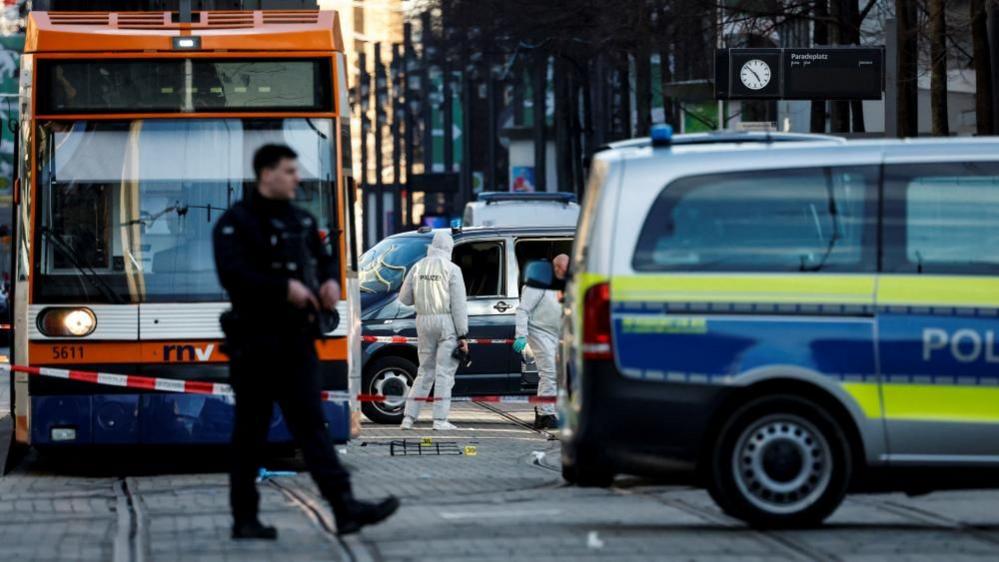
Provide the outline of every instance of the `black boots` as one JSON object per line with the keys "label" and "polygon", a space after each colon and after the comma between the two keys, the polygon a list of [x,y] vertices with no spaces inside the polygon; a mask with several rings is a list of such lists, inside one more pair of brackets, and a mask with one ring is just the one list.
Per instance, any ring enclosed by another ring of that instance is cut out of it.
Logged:
{"label": "black boots", "polygon": [[232,530],[232,539],[251,539],[276,540],[278,535],[277,531],[275,527],[262,525],[258,520],[234,524]]}
{"label": "black boots", "polygon": [[536,430],[558,429],[558,420],[556,415],[540,415],[535,409],[535,417],[533,427]]}
{"label": "black boots", "polygon": [[338,534],[345,535],[358,532],[362,527],[378,523],[388,518],[399,508],[399,500],[393,496],[389,497],[377,503],[360,501],[352,499],[347,500],[341,507],[334,506]]}
{"label": "black boots", "polygon": [[[391,496],[377,503],[349,499],[344,502],[341,507],[334,507],[334,513],[336,520],[338,534],[343,535],[357,533],[362,527],[378,523],[388,518],[399,508],[399,502],[397,498]],[[257,520],[234,524],[232,530],[232,539],[253,539],[276,540],[278,535],[276,528],[263,525]]]}

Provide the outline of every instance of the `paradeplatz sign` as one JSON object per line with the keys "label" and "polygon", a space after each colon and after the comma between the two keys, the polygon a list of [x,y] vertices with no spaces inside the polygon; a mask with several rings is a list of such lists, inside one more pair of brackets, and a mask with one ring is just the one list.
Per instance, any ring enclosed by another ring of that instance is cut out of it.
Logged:
{"label": "paradeplatz sign", "polygon": [[755,48],[721,49],[716,52],[716,98],[721,99],[846,100],[881,99],[884,88],[884,47],[847,47],[786,48]]}

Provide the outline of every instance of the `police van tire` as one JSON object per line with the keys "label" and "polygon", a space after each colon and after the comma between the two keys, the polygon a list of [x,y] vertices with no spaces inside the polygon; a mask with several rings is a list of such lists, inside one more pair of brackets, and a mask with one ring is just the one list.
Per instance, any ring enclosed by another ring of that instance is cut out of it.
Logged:
{"label": "police van tire", "polygon": [[851,449],[847,438],[839,423],[818,404],[798,396],[780,395],[755,399],[738,409],[729,419],[720,432],[710,460],[709,493],[726,513],[755,527],[766,528],[809,527],[819,525],[841,504],[850,483],[852,472]]}
{"label": "police van tire", "polygon": [[591,487],[606,488],[611,486],[614,480],[614,475],[600,459],[591,454],[581,455],[577,447],[566,442],[563,446],[562,461],[562,476],[567,483],[581,487]]}
{"label": "police van tire", "polygon": [[[405,358],[396,356],[385,356],[375,360],[366,368],[362,378],[362,393],[373,394],[404,392],[411,387],[417,373],[417,365]],[[403,409],[401,403],[381,403],[365,402],[361,404],[362,413],[373,422],[383,424],[400,424],[403,418]]]}

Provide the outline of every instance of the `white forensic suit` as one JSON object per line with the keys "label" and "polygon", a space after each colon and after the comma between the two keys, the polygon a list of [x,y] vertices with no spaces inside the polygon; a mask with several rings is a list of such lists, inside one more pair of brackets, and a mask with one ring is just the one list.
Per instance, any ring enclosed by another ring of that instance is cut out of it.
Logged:
{"label": "white forensic suit", "polygon": [[412,398],[426,398],[433,386],[435,394],[433,413],[435,425],[445,423],[449,414],[451,393],[459,360],[451,357],[457,346],[458,338],[467,336],[468,329],[466,290],[461,269],[451,261],[454,242],[450,234],[445,231],[439,231],[434,236],[426,257],[415,264],[405,279],[398,298],[403,305],[415,306],[419,362],[418,375],[409,394],[404,411],[405,418],[416,420],[424,402]]}
{"label": "white forensic suit", "polygon": [[[557,392],[556,379],[556,355],[560,337],[562,308],[559,299],[558,291],[525,285],[522,290],[520,302],[516,312],[516,338],[526,337],[528,345],[533,353],[539,373],[538,396],[555,396]],[[556,404],[540,404],[537,410],[539,415],[556,415]]]}

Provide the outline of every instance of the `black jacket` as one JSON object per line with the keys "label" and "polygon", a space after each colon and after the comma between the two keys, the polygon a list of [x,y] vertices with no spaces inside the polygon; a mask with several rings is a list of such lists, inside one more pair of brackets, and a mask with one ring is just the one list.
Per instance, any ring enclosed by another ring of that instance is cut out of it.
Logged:
{"label": "black jacket", "polygon": [[297,309],[287,302],[288,280],[300,280],[318,296],[319,289],[328,279],[338,279],[339,265],[329,240],[320,236],[316,219],[308,212],[287,201],[268,200],[254,193],[232,206],[218,221],[213,230],[214,257],[220,282],[229,295],[236,315],[242,325],[252,324],[253,332],[279,334],[306,330],[314,319],[311,314]]}

